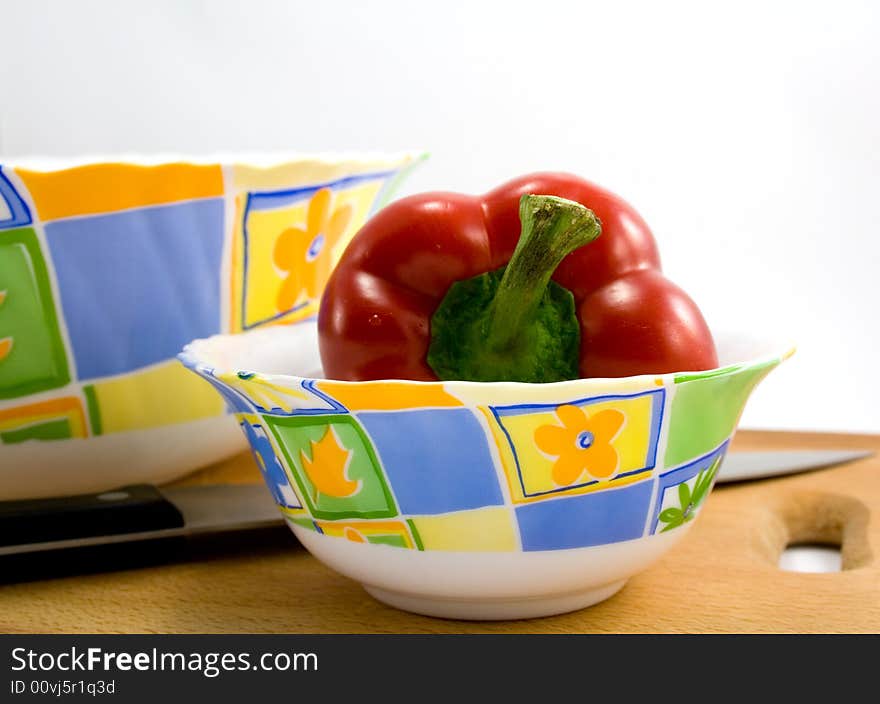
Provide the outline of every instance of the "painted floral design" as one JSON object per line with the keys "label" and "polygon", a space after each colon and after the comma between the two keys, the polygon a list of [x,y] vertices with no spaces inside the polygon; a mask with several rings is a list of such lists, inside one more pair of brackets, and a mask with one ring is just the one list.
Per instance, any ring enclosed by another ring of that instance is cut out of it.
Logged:
{"label": "painted floral design", "polygon": [[235,373],[217,373],[214,377],[241,394],[244,398],[257,405],[259,409],[274,410],[279,410],[287,414],[309,402],[312,398],[308,393],[284,384],[276,383],[250,372],[239,372]]}
{"label": "painted floral design", "polygon": [[686,482],[678,485],[678,492],[679,506],[667,508],[660,513],[659,522],[666,524],[659,532],[665,532],[681,526],[694,518],[698,509],[707,497],[720,464],[721,457],[715,459],[711,466],[698,473],[692,491]]}
{"label": "painted floral design", "polygon": [[333,208],[333,192],[328,188],[322,188],[315,193],[308,205],[305,228],[294,226],[283,231],[276,242],[273,255],[276,268],[287,273],[277,295],[276,306],[279,311],[290,311],[302,299],[315,299],[329,276],[332,264],[332,250],[350,224],[354,211],[350,204],[343,204]]}
{"label": "painted floral design", "polygon": [[310,441],[311,459],[300,449],[300,458],[304,471],[314,487],[313,501],[317,502],[319,494],[337,498],[349,497],[359,493],[363,481],[348,479],[347,472],[352,456],[352,451],[343,447],[332,427],[328,426],[319,442]]}
{"label": "painted floral design", "polygon": [[618,471],[619,463],[618,453],[611,443],[623,427],[625,420],[625,414],[615,409],[605,409],[590,415],[582,408],[572,405],[561,405],[556,410],[556,416],[562,425],[543,425],[536,429],[534,438],[539,449],[550,457],[556,458],[552,468],[552,480],[559,486],[569,486],[576,483],[585,473],[593,479],[608,479]]}

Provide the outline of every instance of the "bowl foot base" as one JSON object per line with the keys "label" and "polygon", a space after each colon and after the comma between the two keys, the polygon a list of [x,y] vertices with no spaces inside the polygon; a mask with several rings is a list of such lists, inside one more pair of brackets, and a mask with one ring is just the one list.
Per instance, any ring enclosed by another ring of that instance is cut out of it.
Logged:
{"label": "bowl foot base", "polygon": [[476,599],[460,599],[424,596],[390,590],[365,584],[364,589],[378,601],[402,610],[434,617],[470,620],[498,620],[536,618],[566,613],[594,605],[611,597],[623,587],[627,579],[575,592],[554,595],[520,598]]}

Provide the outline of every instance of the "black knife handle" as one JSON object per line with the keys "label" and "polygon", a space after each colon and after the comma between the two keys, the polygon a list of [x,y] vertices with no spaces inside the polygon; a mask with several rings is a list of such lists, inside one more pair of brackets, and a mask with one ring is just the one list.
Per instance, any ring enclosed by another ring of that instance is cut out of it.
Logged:
{"label": "black knife handle", "polygon": [[181,512],[154,487],[149,485],[133,485],[101,493],[42,499],[30,499],[0,502],[0,547],[69,540],[179,528],[185,526]]}

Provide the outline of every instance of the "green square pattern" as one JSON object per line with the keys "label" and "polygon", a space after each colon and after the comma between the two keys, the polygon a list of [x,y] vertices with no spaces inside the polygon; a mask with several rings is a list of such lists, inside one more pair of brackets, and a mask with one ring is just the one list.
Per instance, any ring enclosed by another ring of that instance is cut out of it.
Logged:
{"label": "green square pattern", "polygon": [[316,531],[316,527],[314,521],[310,518],[292,518],[288,520],[290,520],[295,524],[302,527],[306,528],[312,531]]}
{"label": "green square pattern", "polygon": [[373,544],[389,545],[395,547],[407,548],[408,546],[404,537],[400,535],[380,535],[372,536],[367,536],[367,542]]}
{"label": "green square pattern", "polygon": [[756,386],[780,361],[774,360],[748,367],[730,367],[726,369],[675,377],[676,388],[672,403],[669,436],[665,458],[666,467],[672,467],[685,463],[710,452],[731,436],[735,429],[749,397]]}
{"label": "green square pattern", "polygon": [[18,397],[65,385],[70,380],[65,350],[60,334],[47,271],[35,232],[31,227],[0,232],[0,361],[0,399]]}
{"label": "green square pattern", "polygon": [[398,510],[373,447],[365,432],[354,418],[346,414],[287,416],[281,417],[264,415],[263,419],[274,435],[311,515],[316,518],[331,520],[345,518],[389,518],[398,515]]}
{"label": "green square pattern", "polygon": [[23,442],[30,440],[53,440],[68,439],[72,437],[70,423],[67,417],[26,426],[18,429],[7,431],[0,431],[0,444],[11,444]]}

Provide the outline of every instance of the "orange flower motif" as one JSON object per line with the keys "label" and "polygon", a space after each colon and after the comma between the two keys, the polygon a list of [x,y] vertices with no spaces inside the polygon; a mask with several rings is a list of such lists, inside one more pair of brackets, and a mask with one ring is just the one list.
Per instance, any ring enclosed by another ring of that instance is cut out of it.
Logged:
{"label": "orange flower motif", "polygon": [[534,437],[538,448],[549,456],[556,458],[552,470],[552,477],[557,486],[569,486],[576,483],[585,472],[594,479],[608,479],[618,471],[619,455],[611,443],[624,425],[625,416],[621,411],[613,409],[602,410],[589,417],[581,407],[563,404],[556,409],[556,415],[562,425],[545,425],[537,428]]}
{"label": "orange flower motif", "polygon": [[322,188],[316,192],[309,203],[305,228],[294,226],[283,231],[276,241],[273,256],[276,267],[287,274],[277,295],[276,306],[278,311],[289,311],[303,298],[310,299],[317,298],[321,286],[327,281],[331,268],[332,250],[347,228],[353,215],[353,207],[348,203],[332,209],[333,194],[329,188]]}

